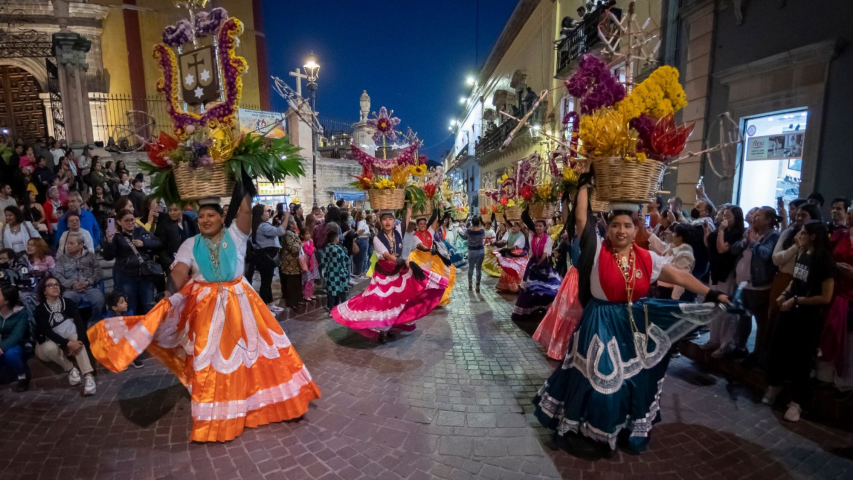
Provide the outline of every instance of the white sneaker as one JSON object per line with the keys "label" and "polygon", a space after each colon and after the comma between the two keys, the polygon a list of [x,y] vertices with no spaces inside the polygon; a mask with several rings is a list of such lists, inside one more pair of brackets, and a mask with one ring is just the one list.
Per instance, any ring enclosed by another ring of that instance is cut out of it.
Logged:
{"label": "white sneaker", "polygon": [[69,373],[68,377],[70,386],[75,386],[80,385],[81,381],[81,373],[75,366]]}
{"label": "white sneaker", "polygon": [[791,422],[796,422],[800,420],[801,412],[802,412],[801,408],[798,404],[794,402],[790,402],[787,410],[784,416],[784,419]]}
{"label": "white sneaker", "polygon": [[353,278],[348,282],[352,285],[356,285],[358,282],[357,280]]}
{"label": "white sneaker", "polygon": [[91,374],[87,374],[84,379],[84,396],[90,396],[96,394],[96,384],[94,378]]}
{"label": "white sneaker", "polygon": [[766,405],[773,405],[775,402],[778,395],[782,389],[781,387],[775,387],[769,386],[766,390],[764,395],[762,399],[762,403]]}
{"label": "white sneaker", "polygon": [[283,311],[284,310],[273,303],[269,303],[271,304],[267,304],[268,307],[271,312],[275,313],[279,313]]}

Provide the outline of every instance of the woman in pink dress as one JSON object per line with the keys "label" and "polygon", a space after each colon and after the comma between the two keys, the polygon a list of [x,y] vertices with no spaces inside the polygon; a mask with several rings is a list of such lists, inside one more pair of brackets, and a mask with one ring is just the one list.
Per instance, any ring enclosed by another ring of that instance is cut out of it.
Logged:
{"label": "woman in pink dress", "polygon": [[402,258],[402,235],[395,223],[393,212],[383,211],[380,215],[382,230],[374,239],[374,251],[378,258],[373,276],[369,285],[365,291],[333,309],[331,313],[334,320],[364,336],[384,343],[392,329],[407,331],[415,330],[414,321],[426,315],[438,306],[448,284],[447,279],[433,272],[421,269],[416,263],[407,261]]}

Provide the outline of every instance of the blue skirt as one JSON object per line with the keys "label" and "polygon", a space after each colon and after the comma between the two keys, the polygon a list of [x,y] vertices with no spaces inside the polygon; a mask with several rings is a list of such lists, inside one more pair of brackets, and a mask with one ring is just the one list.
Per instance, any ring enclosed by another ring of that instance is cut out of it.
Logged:
{"label": "blue skirt", "polygon": [[464,267],[467,263],[466,258],[461,255],[450,243],[444,240],[442,242],[449,252],[450,258],[451,263],[458,269]]}
{"label": "blue skirt", "polygon": [[660,395],[672,344],[699,326],[709,323],[712,317],[726,311],[711,304],[680,304],[674,300],[643,299],[633,304],[634,330],[629,315],[627,303],[613,303],[593,298],[585,308],[580,324],[573,337],[567,355],[562,363],[539,390],[534,400],[535,414],[542,425],[555,431],[560,436],[570,433],[578,433],[616,448],[617,437],[624,429],[628,436],[629,448],[637,452],[645,450],[653,424],[660,420]]}
{"label": "blue skirt", "polygon": [[518,321],[531,318],[537,314],[541,319],[558,293],[562,280],[554,268],[550,259],[540,266],[532,257],[526,266],[520,291],[512,315],[512,320]]}

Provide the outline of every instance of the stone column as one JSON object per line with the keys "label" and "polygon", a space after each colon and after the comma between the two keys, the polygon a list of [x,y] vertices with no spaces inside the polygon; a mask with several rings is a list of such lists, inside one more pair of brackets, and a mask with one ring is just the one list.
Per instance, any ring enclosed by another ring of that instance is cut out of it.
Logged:
{"label": "stone column", "polygon": [[60,93],[62,101],[63,113],[65,120],[67,141],[70,147],[76,151],[82,150],[83,146],[93,144],[93,133],[86,73],[88,66],[86,59],[86,53],[91,49],[91,42],[78,34],[67,32],[53,33],[53,43],[58,65]]}
{"label": "stone column", "polygon": [[[287,184],[287,188],[292,188],[297,192],[302,204],[309,206],[313,204],[313,195],[312,188],[313,184],[312,169],[313,146],[312,137],[312,130],[300,117],[295,110],[289,109],[285,115],[288,134],[291,142],[295,145],[301,148],[300,153],[305,162],[303,165],[306,175],[300,178],[288,179]],[[311,119],[311,109],[306,103],[302,108],[302,116],[307,119]],[[318,169],[318,177],[321,175]]]}

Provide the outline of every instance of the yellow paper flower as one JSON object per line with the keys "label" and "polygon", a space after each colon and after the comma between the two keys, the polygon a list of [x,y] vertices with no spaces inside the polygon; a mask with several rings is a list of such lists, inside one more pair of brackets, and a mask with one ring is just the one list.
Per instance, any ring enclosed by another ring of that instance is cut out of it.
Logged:
{"label": "yellow paper flower", "polygon": [[390,176],[392,181],[397,185],[404,185],[407,183],[410,172],[410,168],[407,166],[396,165],[392,167]]}
{"label": "yellow paper flower", "polygon": [[574,184],[578,183],[579,176],[577,172],[573,169],[566,166],[563,170],[563,181]]}
{"label": "yellow paper flower", "polygon": [[427,168],[426,164],[423,164],[419,165],[413,165],[409,166],[410,174],[415,177],[419,177],[425,175],[427,172]]}
{"label": "yellow paper flower", "polygon": [[515,207],[516,205],[516,204],[515,200],[511,199],[510,199],[507,204],[507,207]]}

